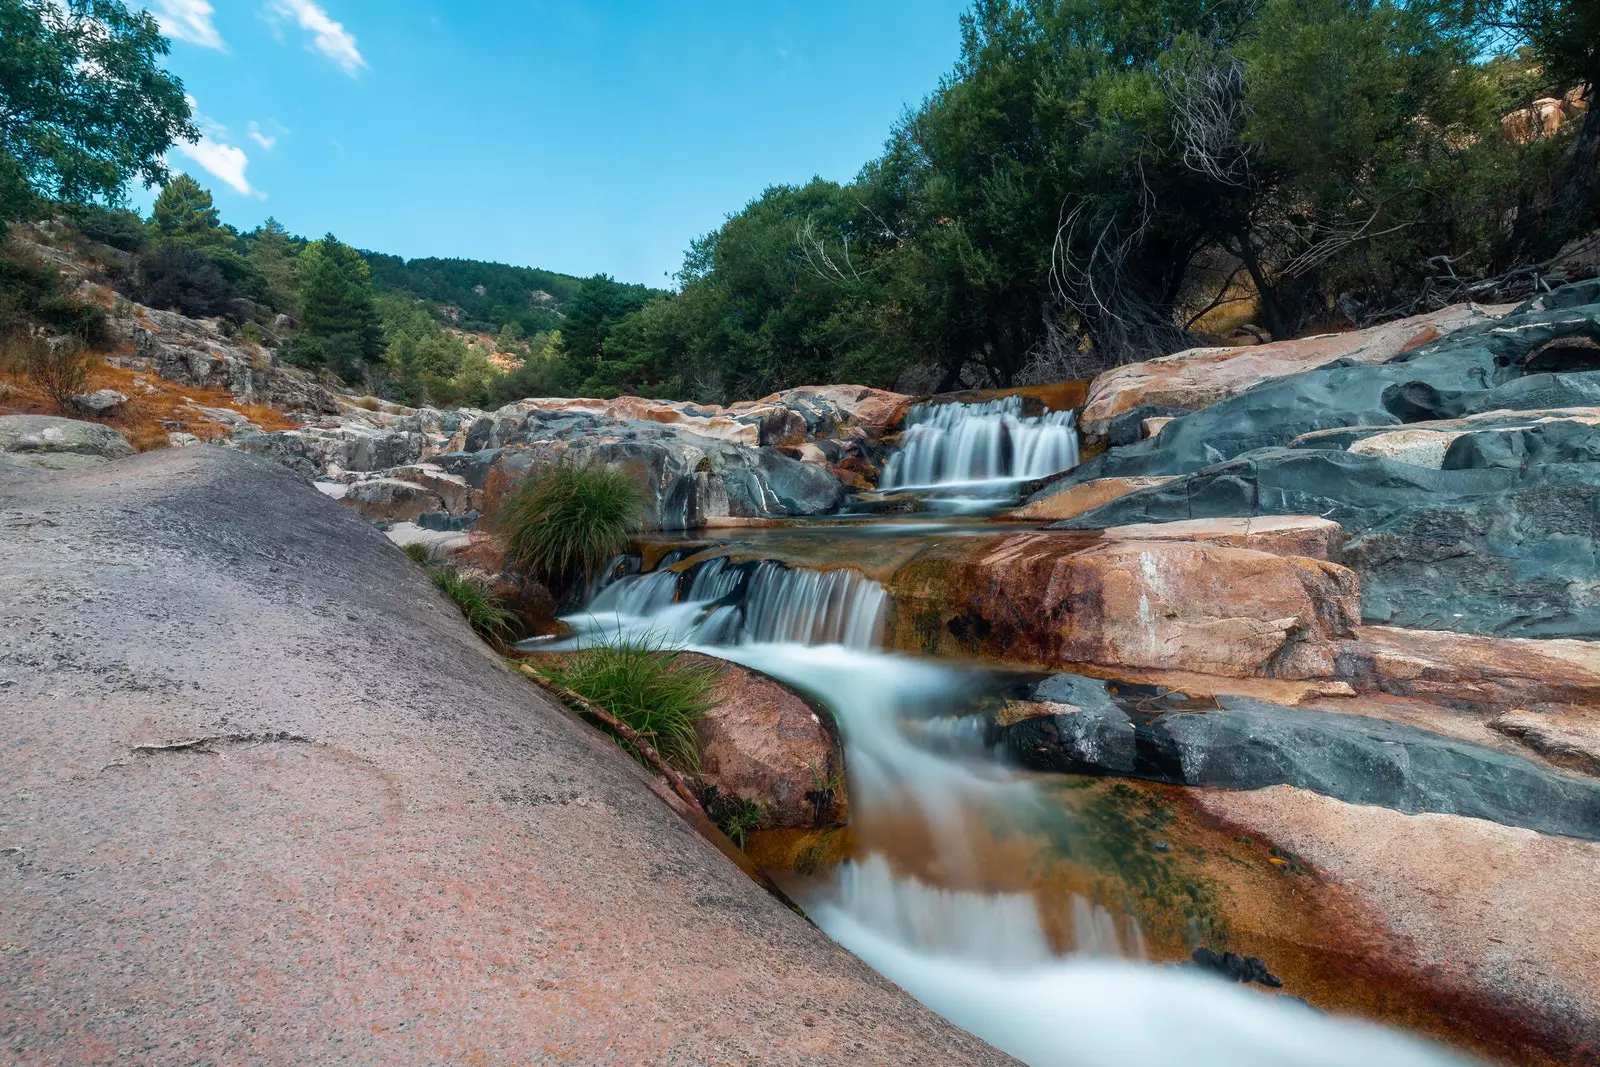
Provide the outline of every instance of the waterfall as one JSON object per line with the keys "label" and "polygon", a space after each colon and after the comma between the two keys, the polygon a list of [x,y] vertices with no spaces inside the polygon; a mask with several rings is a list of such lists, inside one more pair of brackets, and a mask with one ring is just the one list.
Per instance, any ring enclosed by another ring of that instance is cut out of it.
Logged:
{"label": "waterfall", "polygon": [[1022,416],[1022,397],[1012,396],[982,403],[955,403],[915,406],[908,415],[901,445],[885,464],[879,486],[884,489],[922,488],[990,482],[1010,482],[1046,477],[1077,466],[1079,451],[1075,411],[1052,411],[1033,417]]}
{"label": "waterfall", "polygon": [[718,556],[682,574],[669,569],[617,577],[600,588],[583,615],[568,620],[580,637],[593,633],[651,639],[671,644],[720,646],[780,642],[807,645],[841,645],[865,650],[879,645],[888,598],[882,586],[852,569],[817,571],[790,567],[772,560],[736,564]]}

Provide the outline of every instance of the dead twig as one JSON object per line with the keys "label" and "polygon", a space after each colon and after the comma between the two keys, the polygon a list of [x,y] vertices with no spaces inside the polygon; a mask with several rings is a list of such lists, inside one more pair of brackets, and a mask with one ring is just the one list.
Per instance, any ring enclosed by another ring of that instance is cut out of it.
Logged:
{"label": "dead twig", "polygon": [[577,712],[597,719],[635,749],[648,765],[667,781],[674,793],[690,807],[693,812],[710,821],[700,802],[682,775],[669,765],[643,736],[609,712],[571,689],[540,674],[529,665],[518,665],[519,671],[553,696]]}

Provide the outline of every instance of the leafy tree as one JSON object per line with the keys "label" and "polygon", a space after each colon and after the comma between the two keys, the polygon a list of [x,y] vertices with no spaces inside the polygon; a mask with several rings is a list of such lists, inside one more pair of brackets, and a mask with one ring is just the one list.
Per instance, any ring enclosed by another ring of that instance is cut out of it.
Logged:
{"label": "leafy tree", "polygon": [[238,295],[215,262],[203,252],[178,242],[164,242],[136,261],[132,278],[133,295],[142,303],[160,309],[175,310],[184,315],[197,318],[223,315],[230,310],[230,302]]}
{"label": "leafy tree", "polygon": [[323,362],[347,381],[359,380],[384,354],[384,340],[374,301],[368,265],[359,253],[330,234],[306,247],[298,259],[300,318],[307,335],[320,343]]}
{"label": "leafy tree", "polygon": [[651,293],[645,286],[620,283],[607,275],[597,274],[586,281],[565,306],[565,318],[561,328],[566,354],[579,368],[591,368],[600,360],[605,339],[613,327],[627,315],[641,308],[650,299]]}
{"label": "leafy tree", "polygon": [[34,197],[71,203],[120,202],[128,180],[137,177],[152,185],[167,181],[163,156],[175,141],[197,139],[181,82],[160,67],[169,47],[152,14],[131,11],[119,0],[0,0],[0,217],[18,217]]}

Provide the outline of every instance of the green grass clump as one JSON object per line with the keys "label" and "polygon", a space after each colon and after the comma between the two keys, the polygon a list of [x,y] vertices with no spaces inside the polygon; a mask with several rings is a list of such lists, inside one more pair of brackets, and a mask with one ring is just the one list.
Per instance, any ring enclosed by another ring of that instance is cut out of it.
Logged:
{"label": "green grass clump", "polygon": [[767,821],[765,812],[761,804],[756,801],[738,798],[737,801],[719,822],[719,826],[724,832],[739,848],[743,849],[750,834],[759,829],[763,828]]}
{"label": "green grass clump", "polygon": [[505,544],[509,558],[556,590],[588,577],[627,547],[631,535],[638,529],[644,513],[644,495],[626,472],[601,466],[562,464],[529,476],[508,495],[495,514],[494,525]]}
{"label": "green grass clump", "polygon": [[[547,676],[611,713],[645,738],[665,760],[686,771],[695,772],[699,767],[699,751],[694,722],[711,707],[711,691],[720,672],[715,665],[694,665],[656,642],[621,641],[576,652],[561,665],[543,669]],[[618,738],[626,749],[632,747]]]}
{"label": "green grass clump", "polygon": [[404,553],[415,562],[426,565],[432,561],[432,553],[430,547],[424,542],[412,542],[403,546]]}
{"label": "green grass clump", "polygon": [[448,566],[429,567],[430,577],[438,588],[453,600],[474,631],[487,641],[498,646],[510,640],[515,633],[515,616],[478,584],[462,576],[454,567]]}

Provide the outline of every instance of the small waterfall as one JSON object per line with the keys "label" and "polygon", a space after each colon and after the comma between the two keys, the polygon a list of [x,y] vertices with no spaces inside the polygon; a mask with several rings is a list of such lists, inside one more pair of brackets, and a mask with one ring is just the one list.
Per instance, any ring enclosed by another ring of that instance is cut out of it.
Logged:
{"label": "small waterfall", "polygon": [[1070,469],[1078,464],[1079,450],[1075,411],[1053,411],[1029,418],[1022,415],[1022,397],[1012,396],[988,402],[917,405],[908,415],[901,447],[885,464],[879,486],[884,489],[919,488],[1041,478]]}
{"label": "small waterfall", "polygon": [[791,567],[769,560],[738,564],[719,556],[684,573],[668,570],[620,576],[607,583],[596,593],[584,615],[569,620],[579,635],[598,633],[644,637],[672,644],[720,646],[778,642],[808,645],[838,645],[867,650],[880,644],[888,596],[880,584],[851,569],[816,571]]}

